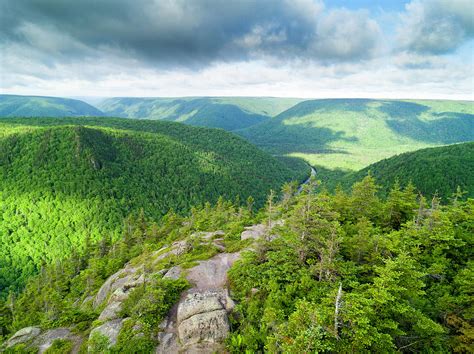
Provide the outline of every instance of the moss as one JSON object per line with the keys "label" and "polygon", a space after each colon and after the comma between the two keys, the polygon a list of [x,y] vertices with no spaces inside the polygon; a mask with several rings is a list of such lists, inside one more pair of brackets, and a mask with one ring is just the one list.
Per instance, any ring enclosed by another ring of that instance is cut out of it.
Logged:
{"label": "moss", "polygon": [[66,354],[71,352],[73,348],[73,342],[69,340],[61,339],[55,339],[52,344],[44,353],[47,354]]}

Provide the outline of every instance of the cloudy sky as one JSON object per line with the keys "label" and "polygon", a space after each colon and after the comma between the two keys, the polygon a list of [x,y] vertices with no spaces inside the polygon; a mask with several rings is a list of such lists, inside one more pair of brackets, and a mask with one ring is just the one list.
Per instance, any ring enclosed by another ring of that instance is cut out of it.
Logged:
{"label": "cloudy sky", "polygon": [[70,96],[240,96],[338,97],[431,98],[474,99],[474,2],[470,0],[379,0],[158,0],[0,0],[0,93]]}

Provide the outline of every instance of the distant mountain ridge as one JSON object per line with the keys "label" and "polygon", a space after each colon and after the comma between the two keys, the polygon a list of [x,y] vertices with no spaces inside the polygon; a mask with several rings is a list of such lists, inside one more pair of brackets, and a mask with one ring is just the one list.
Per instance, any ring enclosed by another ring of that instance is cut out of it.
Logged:
{"label": "distant mountain ridge", "polygon": [[168,98],[151,98],[119,97],[106,99],[97,105],[106,115],[129,118],[140,118],[176,121],[191,125],[220,128],[230,131],[250,127],[265,121],[302,100],[303,99],[260,97],[198,97]]}
{"label": "distant mountain ridge", "polygon": [[77,116],[104,116],[105,114],[94,106],[80,100],[56,97],[38,96],[25,96],[0,94],[0,117],[54,117]]}
{"label": "distant mountain ridge", "polygon": [[[307,100],[295,98],[257,97],[183,97],[179,98],[127,97],[107,98],[97,104],[98,109],[80,101],[63,99],[14,96],[5,95],[2,114],[2,105],[0,99],[0,116],[69,116],[88,115],[173,121],[195,126],[219,128],[238,134],[272,155],[302,158],[311,164],[326,168],[356,171],[380,160],[399,154],[424,148],[463,142],[474,141],[474,103],[470,101],[426,100],[346,99],[321,99]],[[18,100],[23,101],[22,105],[18,105]],[[83,108],[74,110],[77,105]]]}

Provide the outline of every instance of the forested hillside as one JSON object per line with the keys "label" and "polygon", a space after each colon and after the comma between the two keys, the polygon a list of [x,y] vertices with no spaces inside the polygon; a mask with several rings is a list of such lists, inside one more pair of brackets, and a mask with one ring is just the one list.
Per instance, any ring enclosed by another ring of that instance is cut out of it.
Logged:
{"label": "forested hillside", "polygon": [[[343,352],[411,353],[416,352],[470,352],[474,340],[472,318],[474,300],[472,288],[474,270],[473,266],[474,200],[453,199],[445,205],[418,197],[413,187],[392,188],[387,198],[379,199],[373,176],[355,183],[350,193],[327,194],[312,180],[299,194],[295,185],[285,184],[279,200],[271,193],[264,209],[257,214],[249,205],[243,207],[221,200],[214,206],[196,207],[188,218],[169,214],[157,224],[142,217],[127,219],[121,241],[113,245],[106,240],[96,245],[88,245],[86,257],[76,257],[45,267],[39,276],[31,279],[23,293],[0,303],[0,331],[8,338],[21,327],[32,326],[18,333],[7,342],[9,352],[34,349],[44,345],[61,352],[85,352],[161,353],[178,352],[172,343],[178,335],[185,348],[216,349],[233,353],[282,352],[288,353]],[[237,304],[227,297],[219,300],[231,305],[227,313],[215,296],[217,290],[196,289],[196,282],[224,277],[231,258],[235,260],[222,290],[226,293],[230,282],[230,294]],[[177,333],[166,331],[176,320],[180,322]]]}
{"label": "forested hillside", "polygon": [[288,164],[275,159],[238,137],[221,130],[190,127],[178,123],[101,118],[44,118],[0,119],[0,288],[3,296],[10,288],[17,289],[31,275],[38,272],[43,265],[68,257],[73,251],[81,255],[88,244],[101,240],[114,241],[120,238],[124,219],[131,214],[138,215],[142,209],[145,216],[157,220],[171,209],[179,213],[188,212],[191,207],[207,202],[215,202],[220,196],[245,203],[248,197],[253,196],[251,204],[262,205],[269,188],[278,189],[285,181],[305,178],[309,171],[304,164],[293,164],[291,170]]}
{"label": "forested hillside", "polygon": [[397,180],[401,186],[406,186],[409,182],[413,183],[422,194],[428,198],[436,195],[445,201],[452,197],[453,192],[459,187],[461,192],[466,192],[464,197],[474,197],[474,142],[440,147],[423,149],[413,152],[401,154],[375,163],[359,171],[337,176],[332,173],[322,170],[318,176],[324,180],[324,185],[332,189],[339,184],[345,189],[349,189],[352,184],[361,179],[369,173],[373,175],[381,186],[381,192],[386,195]]}
{"label": "forested hillside", "polygon": [[303,157],[313,164],[332,169],[337,168],[349,170],[358,170],[382,159],[401,153],[428,147],[470,141],[474,140],[474,102],[429,100],[421,101],[406,101],[359,99],[327,99],[304,101],[273,118],[258,125],[236,132],[272,154],[282,154]]}
{"label": "forested hillside", "polygon": [[249,127],[262,122],[301,101],[301,99],[283,98],[249,97],[204,97],[200,98],[109,98],[97,105],[105,113],[112,116],[133,118],[159,119],[183,122],[191,125],[222,128],[226,130],[234,130]]}
{"label": "forested hillside", "polygon": [[55,97],[29,96],[7,95],[0,95],[0,118],[7,117],[54,117],[77,116],[103,116],[104,114],[98,109],[84,102],[79,100]]}

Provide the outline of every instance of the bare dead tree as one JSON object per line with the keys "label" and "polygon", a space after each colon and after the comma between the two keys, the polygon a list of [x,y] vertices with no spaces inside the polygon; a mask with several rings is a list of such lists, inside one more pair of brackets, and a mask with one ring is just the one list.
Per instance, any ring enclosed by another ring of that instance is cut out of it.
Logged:
{"label": "bare dead tree", "polygon": [[337,339],[339,339],[339,335],[338,331],[339,325],[339,311],[341,306],[342,288],[342,282],[340,282],[339,286],[338,291],[335,302],[335,308],[334,327],[334,331]]}

